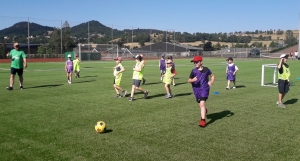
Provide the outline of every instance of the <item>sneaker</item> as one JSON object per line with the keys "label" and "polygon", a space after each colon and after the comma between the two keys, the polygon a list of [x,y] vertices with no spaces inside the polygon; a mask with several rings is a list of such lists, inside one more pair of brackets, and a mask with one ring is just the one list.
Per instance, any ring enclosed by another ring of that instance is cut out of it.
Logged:
{"label": "sneaker", "polygon": [[167,94],[166,97],[166,99],[171,98],[174,96],[170,95]]}
{"label": "sneaker", "polygon": [[282,108],[286,108],[286,107],[283,103],[279,103],[278,106],[278,107]]}
{"label": "sneaker", "polygon": [[67,83],[72,84],[72,82],[70,81]]}
{"label": "sneaker", "polygon": [[279,101],[277,101],[276,103],[278,106],[279,102]]}
{"label": "sneaker", "polygon": [[144,78],[142,84],[145,84],[146,80]]}
{"label": "sneaker", "polygon": [[122,95],[118,94],[114,97],[117,98],[121,98],[121,96]]}
{"label": "sneaker", "polygon": [[133,101],[135,99],[132,97],[130,97],[128,101]]}
{"label": "sneaker", "polygon": [[237,87],[235,86],[232,88],[235,89]]}
{"label": "sneaker", "polygon": [[20,86],[20,90],[23,90],[23,86]]}
{"label": "sneaker", "polygon": [[149,93],[147,89],[144,94],[144,98],[147,98],[148,97],[148,93]]}
{"label": "sneaker", "polygon": [[226,87],[227,90],[231,89],[229,88],[231,87]]}
{"label": "sneaker", "polygon": [[176,84],[173,84],[173,86],[176,86]]}
{"label": "sneaker", "polygon": [[162,77],[159,79],[162,80]]}
{"label": "sneaker", "polygon": [[126,97],[127,91],[125,90],[122,91],[122,96],[125,97]]}
{"label": "sneaker", "polygon": [[13,87],[12,87],[8,86],[10,87],[6,87],[7,90],[13,90]]}
{"label": "sneaker", "polygon": [[206,128],[206,123],[205,119],[201,119],[199,123],[199,126],[204,128],[205,126]]}

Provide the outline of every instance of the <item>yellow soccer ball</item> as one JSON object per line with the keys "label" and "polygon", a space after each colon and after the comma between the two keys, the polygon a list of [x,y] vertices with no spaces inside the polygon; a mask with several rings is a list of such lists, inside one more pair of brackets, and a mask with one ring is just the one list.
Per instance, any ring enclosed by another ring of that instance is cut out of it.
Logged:
{"label": "yellow soccer ball", "polygon": [[98,121],[95,126],[95,128],[96,132],[100,133],[104,133],[106,129],[106,125],[104,121]]}

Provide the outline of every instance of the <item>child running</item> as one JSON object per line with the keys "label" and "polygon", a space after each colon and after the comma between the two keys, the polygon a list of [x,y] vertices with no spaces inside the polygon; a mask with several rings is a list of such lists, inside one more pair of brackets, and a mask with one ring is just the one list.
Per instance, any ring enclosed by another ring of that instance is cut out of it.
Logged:
{"label": "child running", "polygon": [[163,80],[163,76],[166,70],[165,63],[165,58],[164,54],[163,54],[159,61],[160,74],[161,76],[160,80]]}
{"label": "child running", "polygon": [[69,54],[68,57],[68,59],[65,64],[65,70],[67,74],[68,83],[71,84],[72,82],[72,78],[73,66],[73,62],[71,54]]}
{"label": "child running", "polygon": [[79,79],[80,75],[79,76],[80,72],[80,60],[77,54],[76,53],[75,60],[73,61],[74,63],[74,67],[75,77],[77,78],[78,77]]}
{"label": "child running", "polygon": [[135,60],[136,60],[136,64],[133,68],[133,75],[132,80],[133,78],[132,86],[131,95],[129,99],[129,101],[133,101],[134,99],[134,95],[135,89],[140,91],[144,93],[144,98],[147,98],[148,96],[148,90],[145,90],[140,87],[140,84],[142,80],[143,76],[143,71],[142,73],[143,68],[143,64],[141,63],[142,59],[143,58],[139,55],[136,55]]}
{"label": "child running", "polygon": [[[206,123],[205,118],[206,118],[207,110],[205,103],[208,98],[209,94],[210,86],[212,86],[215,80],[215,76],[214,76],[209,68],[202,66],[203,64],[203,60],[201,56],[195,56],[191,62],[193,62],[195,66],[195,67],[191,72],[189,77],[188,82],[192,84],[193,91],[197,102],[200,108],[200,112],[201,116],[199,124],[200,127],[206,127]],[[210,82],[209,80],[209,75],[211,78]]]}
{"label": "child running", "polygon": [[229,90],[230,88],[230,82],[233,82],[233,89],[237,88],[236,87],[236,74],[239,69],[238,68],[233,62],[233,58],[231,57],[230,57],[226,60],[228,61],[226,70],[227,78],[226,77],[227,81],[227,85],[226,89]]}
{"label": "child running", "polygon": [[166,71],[164,75],[164,77],[163,81],[165,84],[165,88],[167,93],[166,98],[169,99],[167,98],[172,98],[173,96],[171,90],[170,85],[172,82],[172,80],[176,74],[175,75],[174,70],[172,66],[172,61],[170,58],[167,62]]}
{"label": "child running", "polygon": [[[175,69],[175,64],[171,55],[170,57],[169,55],[168,60],[169,58],[172,62],[172,69],[175,75],[177,75],[177,73]],[[176,86],[175,82],[175,78],[174,77],[172,78],[173,86]]]}
{"label": "child running", "polygon": [[[122,66],[121,61],[122,63],[122,58],[120,57],[115,58],[117,59],[113,59],[116,60],[116,66],[113,68],[114,72],[113,71],[114,79],[114,88],[117,94],[115,97],[115,98],[119,98],[127,96],[126,95],[127,91],[122,89],[120,86],[122,75],[122,74],[125,70],[126,69]],[[122,96],[120,95],[119,91],[122,91]]]}

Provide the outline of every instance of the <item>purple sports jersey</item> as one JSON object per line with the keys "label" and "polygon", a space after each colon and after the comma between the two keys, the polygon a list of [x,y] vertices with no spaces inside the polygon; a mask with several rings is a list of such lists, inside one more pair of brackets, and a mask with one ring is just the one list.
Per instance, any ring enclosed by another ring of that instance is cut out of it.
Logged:
{"label": "purple sports jersey", "polygon": [[196,68],[195,68],[192,70],[189,78],[192,79],[197,76],[197,81],[190,84],[192,84],[193,91],[196,99],[197,101],[198,99],[208,97],[209,95],[210,86],[208,84],[209,80],[209,76],[213,73],[207,67],[203,67],[203,70],[201,71]]}
{"label": "purple sports jersey", "polygon": [[236,76],[234,75],[233,74],[235,70],[235,65],[234,64],[231,66],[230,67],[228,63],[227,65],[227,72],[228,70],[227,75],[227,80],[234,81],[235,81]]}
{"label": "purple sports jersey", "polygon": [[67,60],[66,62],[67,70],[68,74],[69,73],[73,72],[73,61],[71,60]]}
{"label": "purple sports jersey", "polygon": [[166,70],[165,63],[165,59],[160,59],[160,70],[165,71]]}

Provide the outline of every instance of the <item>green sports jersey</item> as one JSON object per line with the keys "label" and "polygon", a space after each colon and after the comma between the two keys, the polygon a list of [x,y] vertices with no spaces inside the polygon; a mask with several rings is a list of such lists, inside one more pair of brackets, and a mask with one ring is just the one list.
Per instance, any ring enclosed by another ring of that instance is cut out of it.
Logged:
{"label": "green sports jersey", "polygon": [[13,49],[12,51],[11,49],[10,56],[11,60],[12,58],[11,67],[17,69],[22,69],[23,67],[23,58],[26,58],[26,56],[24,52],[25,51],[21,51],[19,50]]}

